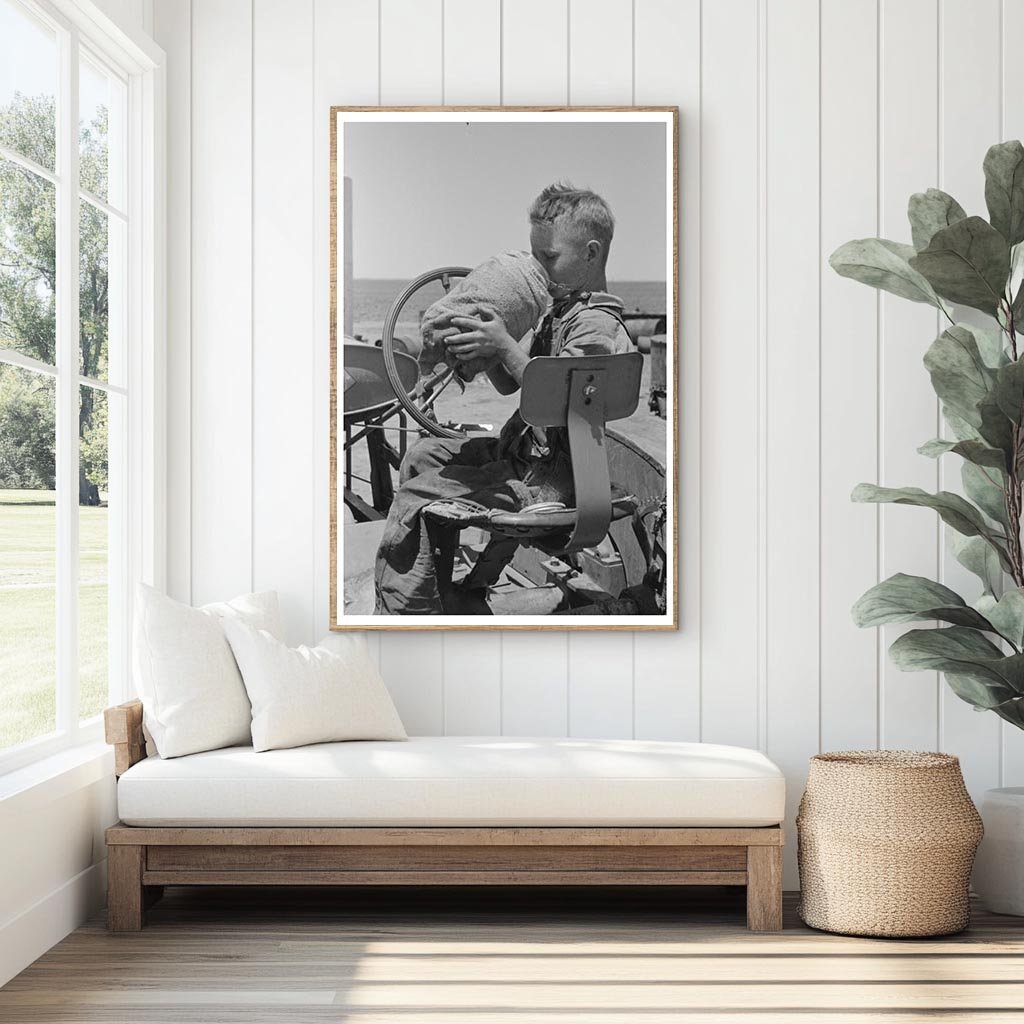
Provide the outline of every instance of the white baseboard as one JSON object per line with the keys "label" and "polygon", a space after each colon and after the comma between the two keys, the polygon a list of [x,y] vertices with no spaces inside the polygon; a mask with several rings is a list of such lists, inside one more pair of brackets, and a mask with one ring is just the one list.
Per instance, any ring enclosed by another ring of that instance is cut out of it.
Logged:
{"label": "white baseboard", "polygon": [[83,923],[106,903],[106,883],[107,863],[105,859],[78,874],[56,890],[0,927],[0,986],[5,984]]}

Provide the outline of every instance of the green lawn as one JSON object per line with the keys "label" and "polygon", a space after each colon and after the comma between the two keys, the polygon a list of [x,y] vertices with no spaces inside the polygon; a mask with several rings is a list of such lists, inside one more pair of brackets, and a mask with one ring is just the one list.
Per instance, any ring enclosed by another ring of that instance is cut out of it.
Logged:
{"label": "green lawn", "polygon": [[[53,491],[0,490],[0,751],[55,729],[56,570],[55,566],[56,510]],[[107,704],[107,508],[80,507],[79,668],[81,687],[81,719],[97,715]]]}

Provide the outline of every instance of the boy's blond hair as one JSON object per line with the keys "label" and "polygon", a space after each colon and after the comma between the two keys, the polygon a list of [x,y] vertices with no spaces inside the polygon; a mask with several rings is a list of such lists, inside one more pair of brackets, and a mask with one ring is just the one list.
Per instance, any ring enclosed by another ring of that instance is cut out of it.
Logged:
{"label": "boy's blond hair", "polygon": [[614,217],[608,204],[599,194],[586,189],[579,189],[567,182],[557,182],[546,187],[533,202],[529,211],[529,219],[531,223],[551,224],[564,218],[588,239],[593,238],[602,242],[606,259],[614,231]]}

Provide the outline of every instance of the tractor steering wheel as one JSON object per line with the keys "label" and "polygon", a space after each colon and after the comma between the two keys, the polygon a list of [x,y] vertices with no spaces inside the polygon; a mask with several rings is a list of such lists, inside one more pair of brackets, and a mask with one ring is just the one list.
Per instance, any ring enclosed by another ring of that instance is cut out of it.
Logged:
{"label": "tractor steering wheel", "polygon": [[408,391],[399,374],[395,356],[395,330],[404,308],[418,291],[434,282],[440,282],[446,294],[451,290],[453,278],[463,279],[471,272],[469,267],[450,266],[429,271],[414,279],[398,296],[389,310],[382,330],[382,350],[386,373],[400,404],[419,425],[435,436],[452,439],[464,439],[468,434],[454,426],[441,424],[432,413],[432,407],[442,392],[456,376],[453,368],[445,366],[420,377],[413,389]]}

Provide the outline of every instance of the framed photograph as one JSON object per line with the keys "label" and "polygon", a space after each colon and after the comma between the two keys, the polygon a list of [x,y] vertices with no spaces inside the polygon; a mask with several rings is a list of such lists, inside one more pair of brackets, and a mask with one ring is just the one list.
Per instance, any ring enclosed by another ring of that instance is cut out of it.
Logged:
{"label": "framed photograph", "polygon": [[331,629],[676,629],[678,624],[678,289],[678,108],[336,108],[331,109]]}

